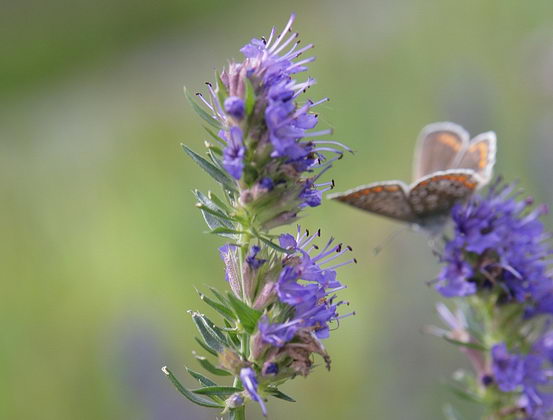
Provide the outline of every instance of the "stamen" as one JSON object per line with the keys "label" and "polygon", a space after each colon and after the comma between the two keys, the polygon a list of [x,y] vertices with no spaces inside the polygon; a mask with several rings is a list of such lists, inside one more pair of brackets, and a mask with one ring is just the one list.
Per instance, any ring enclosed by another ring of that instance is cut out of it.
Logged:
{"label": "stamen", "polygon": [[213,108],[207,101],[203,96],[202,94],[198,92],[198,93],[194,94],[201,99],[200,100],[212,111],[215,112]]}
{"label": "stamen", "polygon": [[331,270],[335,270],[340,267],[353,263],[357,264],[357,260],[354,258],[352,259],[347,261],[330,267],[328,267],[325,269]]}
{"label": "stamen", "polygon": [[306,51],[315,47],[313,44],[310,44],[294,52],[287,57],[285,58],[288,60],[292,60],[300,55]]}
{"label": "stamen", "polygon": [[291,27],[295,19],[295,14],[292,14],[289,20],[281,33],[277,38],[275,41],[274,45],[270,48],[267,50],[272,53],[278,46],[280,42],[281,42],[285,35]]}
{"label": "stamen", "polygon": [[[312,132],[310,132],[304,133],[303,137],[305,138],[312,137],[316,137],[333,133],[333,130],[331,129],[325,129],[327,130],[323,130]],[[323,143],[327,143],[330,141],[320,141]],[[319,142],[317,141],[313,141],[314,144],[316,144]]]}
{"label": "stamen", "polygon": [[311,107],[314,107],[330,100],[330,98],[326,97],[318,101],[311,104]]}
{"label": "stamen", "polygon": [[225,119],[224,114],[225,116],[225,114],[219,101],[217,94],[214,92],[212,84],[208,82],[206,82],[212,98],[212,102],[216,105],[218,113],[222,119]]}
{"label": "stamen", "polygon": [[292,40],[296,39],[299,35],[298,33],[293,33],[279,48],[272,52],[272,54],[276,55],[277,54],[285,48]]}
{"label": "stamen", "polygon": [[273,26],[270,33],[269,37],[266,44],[266,47],[267,49],[272,40],[276,30],[277,29]]}
{"label": "stamen", "polygon": [[336,141],[326,140],[313,140],[314,144],[333,144],[341,147],[345,150],[353,154],[354,153],[352,149],[351,149],[347,146],[341,143]]}

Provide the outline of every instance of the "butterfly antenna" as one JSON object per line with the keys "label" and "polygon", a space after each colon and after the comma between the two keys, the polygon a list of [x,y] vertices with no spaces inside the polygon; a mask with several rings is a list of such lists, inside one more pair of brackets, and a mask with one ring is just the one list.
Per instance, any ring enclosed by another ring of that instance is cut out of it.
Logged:
{"label": "butterfly antenna", "polygon": [[381,243],[373,248],[373,255],[375,256],[379,255],[382,250],[393,240],[401,233],[405,232],[405,231],[409,230],[409,226],[403,226],[388,234],[388,235]]}

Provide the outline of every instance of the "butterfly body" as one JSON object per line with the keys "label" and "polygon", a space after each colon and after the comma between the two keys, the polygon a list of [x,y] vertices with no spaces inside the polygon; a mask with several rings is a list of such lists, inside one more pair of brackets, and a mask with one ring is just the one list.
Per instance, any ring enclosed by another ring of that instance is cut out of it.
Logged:
{"label": "butterfly body", "polygon": [[401,181],[390,181],[378,182],[358,187],[343,193],[334,194],[329,197],[361,209],[396,220],[420,226],[428,230],[442,223],[455,203],[467,199],[474,191],[487,183],[491,177],[495,159],[496,141],[495,134],[491,132],[481,134],[470,141],[468,134],[462,127],[452,123],[435,123],[424,128],[421,133],[415,153],[414,176],[415,180],[410,186]]}

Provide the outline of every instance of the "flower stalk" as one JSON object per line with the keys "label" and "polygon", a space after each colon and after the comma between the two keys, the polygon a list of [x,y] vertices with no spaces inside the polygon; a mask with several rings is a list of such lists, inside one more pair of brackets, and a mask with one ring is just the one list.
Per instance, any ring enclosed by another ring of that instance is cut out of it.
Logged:
{"label": "flower stalk", "polygon": [[232,386],[220,385],[210,377],[188,369],[191,376],[199,382],[200,388],[189,390],[165,367],[164,372],[185,397],[197,404],[218,409],[231,419],[245,419],[245,404],[252,400],[266,416],[269,398],[295,401],[279,389],[282,384],[298,375],[307,376],[314,367],[313,359],[318,354],[330,368],[330,358],[322,343],[339,319],[352,314],[339,315],[338,310],[348,303],[338,300],[337,292],[346,287],[337,280],[337,268],[356,261],[343,255],[351,252],[351,247],[338,243],[331,238],[324,244],[320,229],[315,233],[297,227],[295,234],[272,234],[273,228],[293,224],[306,208],[320,206],[323,193],[334,186],[334,180],[321,181],[335,161],[351,150],[341,143],[327,139],[332,130],[314,128],[319,124],[315,108],[329,99],[302,99],[302,95],[316,81],[311,78],[295,79],[315,57],[300,57],[312,48],[312,44],[300,47],[297,33],[291,29],[296,16],[292,15],[282,31],[272,30],[267,37],[254,38],[241,49],[245,60],[231,63],[218,75],[215,83],[206,83],[207,94],[187,95],[194,109],[205,122],[210,141],[206,142],[207,157],[201,155],[184,145],[184,152],[222,187],[222,199],[212,192],[194,191],[198,207],[211,233],[223,237],[226,242],[219,250],[230,292],[222,293],[212,287],[210,296],[200,293],[200,298],[222,317],[222,322],[216,323],[202,313],[190,312],[200,336],[197,341],[209,356],[196,356],[201,366],[212,376],[232,377]]}
{"label": "flower stalk", "polygon": [[466,203],[456,205],[452,211],[453,235],[445,240],[441,258],[444,264],[434,286],[444,297],[457,299],[455,313],[442,304],[437,305],[438,313],[449,329],[429,328],[431,332],[458,346],[468,356],[473,368],[472,374],[466,373],[456,375],[454,389],[457,394],[483,405],[486,420],[524,419],[540,420],[553,418],[553,328],[553,280],[549,266],[549,257],[552,252],[540,218],[546,211],[545,207],[531,208],[532,200],[521,198],[514,185],[502,185],[497,181],[484,196],[476,195]]}

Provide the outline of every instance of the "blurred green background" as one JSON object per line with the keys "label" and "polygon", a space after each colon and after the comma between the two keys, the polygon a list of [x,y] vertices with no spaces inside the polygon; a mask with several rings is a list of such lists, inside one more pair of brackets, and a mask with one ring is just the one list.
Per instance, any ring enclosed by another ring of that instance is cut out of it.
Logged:
{"label": "blurred green background", "polygon": [[[335,128],[335,137],[358,151],[337,164],[332,174],[340,190],[381,179],[410,179],[413,144],[420,129],[429,122],[451,120],[465,125],[473,134],[492,129],[499,135],[498,172],[510,180],[518,179],[536,199],[553,203],[553,133],[553,10],[550,0],[517,1],[503,0],[378,0],[281,2],[190,0],[95,1],[4,2],[0,19],[3,49],[0,71],[0,255],[1,260],[0,419],[214,419],[217,412],[196,408],[178,395],[159,369],[168,364],[187,384],[183,365],[193,365],[193,326],[185,310],[203,308],[192,287],[208,284],[224,288],[223,268],[216,251],[219,239],[204,234],[203,221],[193,205],[192,189],[215,187],[180,151],[180,141],[200,151],[204,137],[201,124],[183,98],[182,85],[199,90],[229,58],[240,58],[239,48],[252,37],[268,33],[272,24],[282,27],[292,10],[299,15],[295,26],[305,42],[315,41],[317,59],[309,73],[320,82],[308,94],[314,99],[329,95],[332,101],[319,110],[324,125]],[[434,277],[438,267],[422,235],[405,230],[376,257],[372,252],[398,227],[392,223],[332,202],[312,210],[302,223],[352,244],[360,264],[342,269],[342,280],[351,287],[344,294],[358,315],[347,319],[326,343],[333,358],[332,372],[320,369],[307,379],[300,378],[283,388],[300,403],[269,402],[272,419],[440,419],[444,401],[456,399],[441,386],[455,368],[466,364],[453,347],[420,332],[423,325],[438,322],[432,306],[439,296],[424,283]],[[458,405],[471,419],[476,417],[473,406]],[[250,408],[251,418],[258,418],[259,407]]]}

